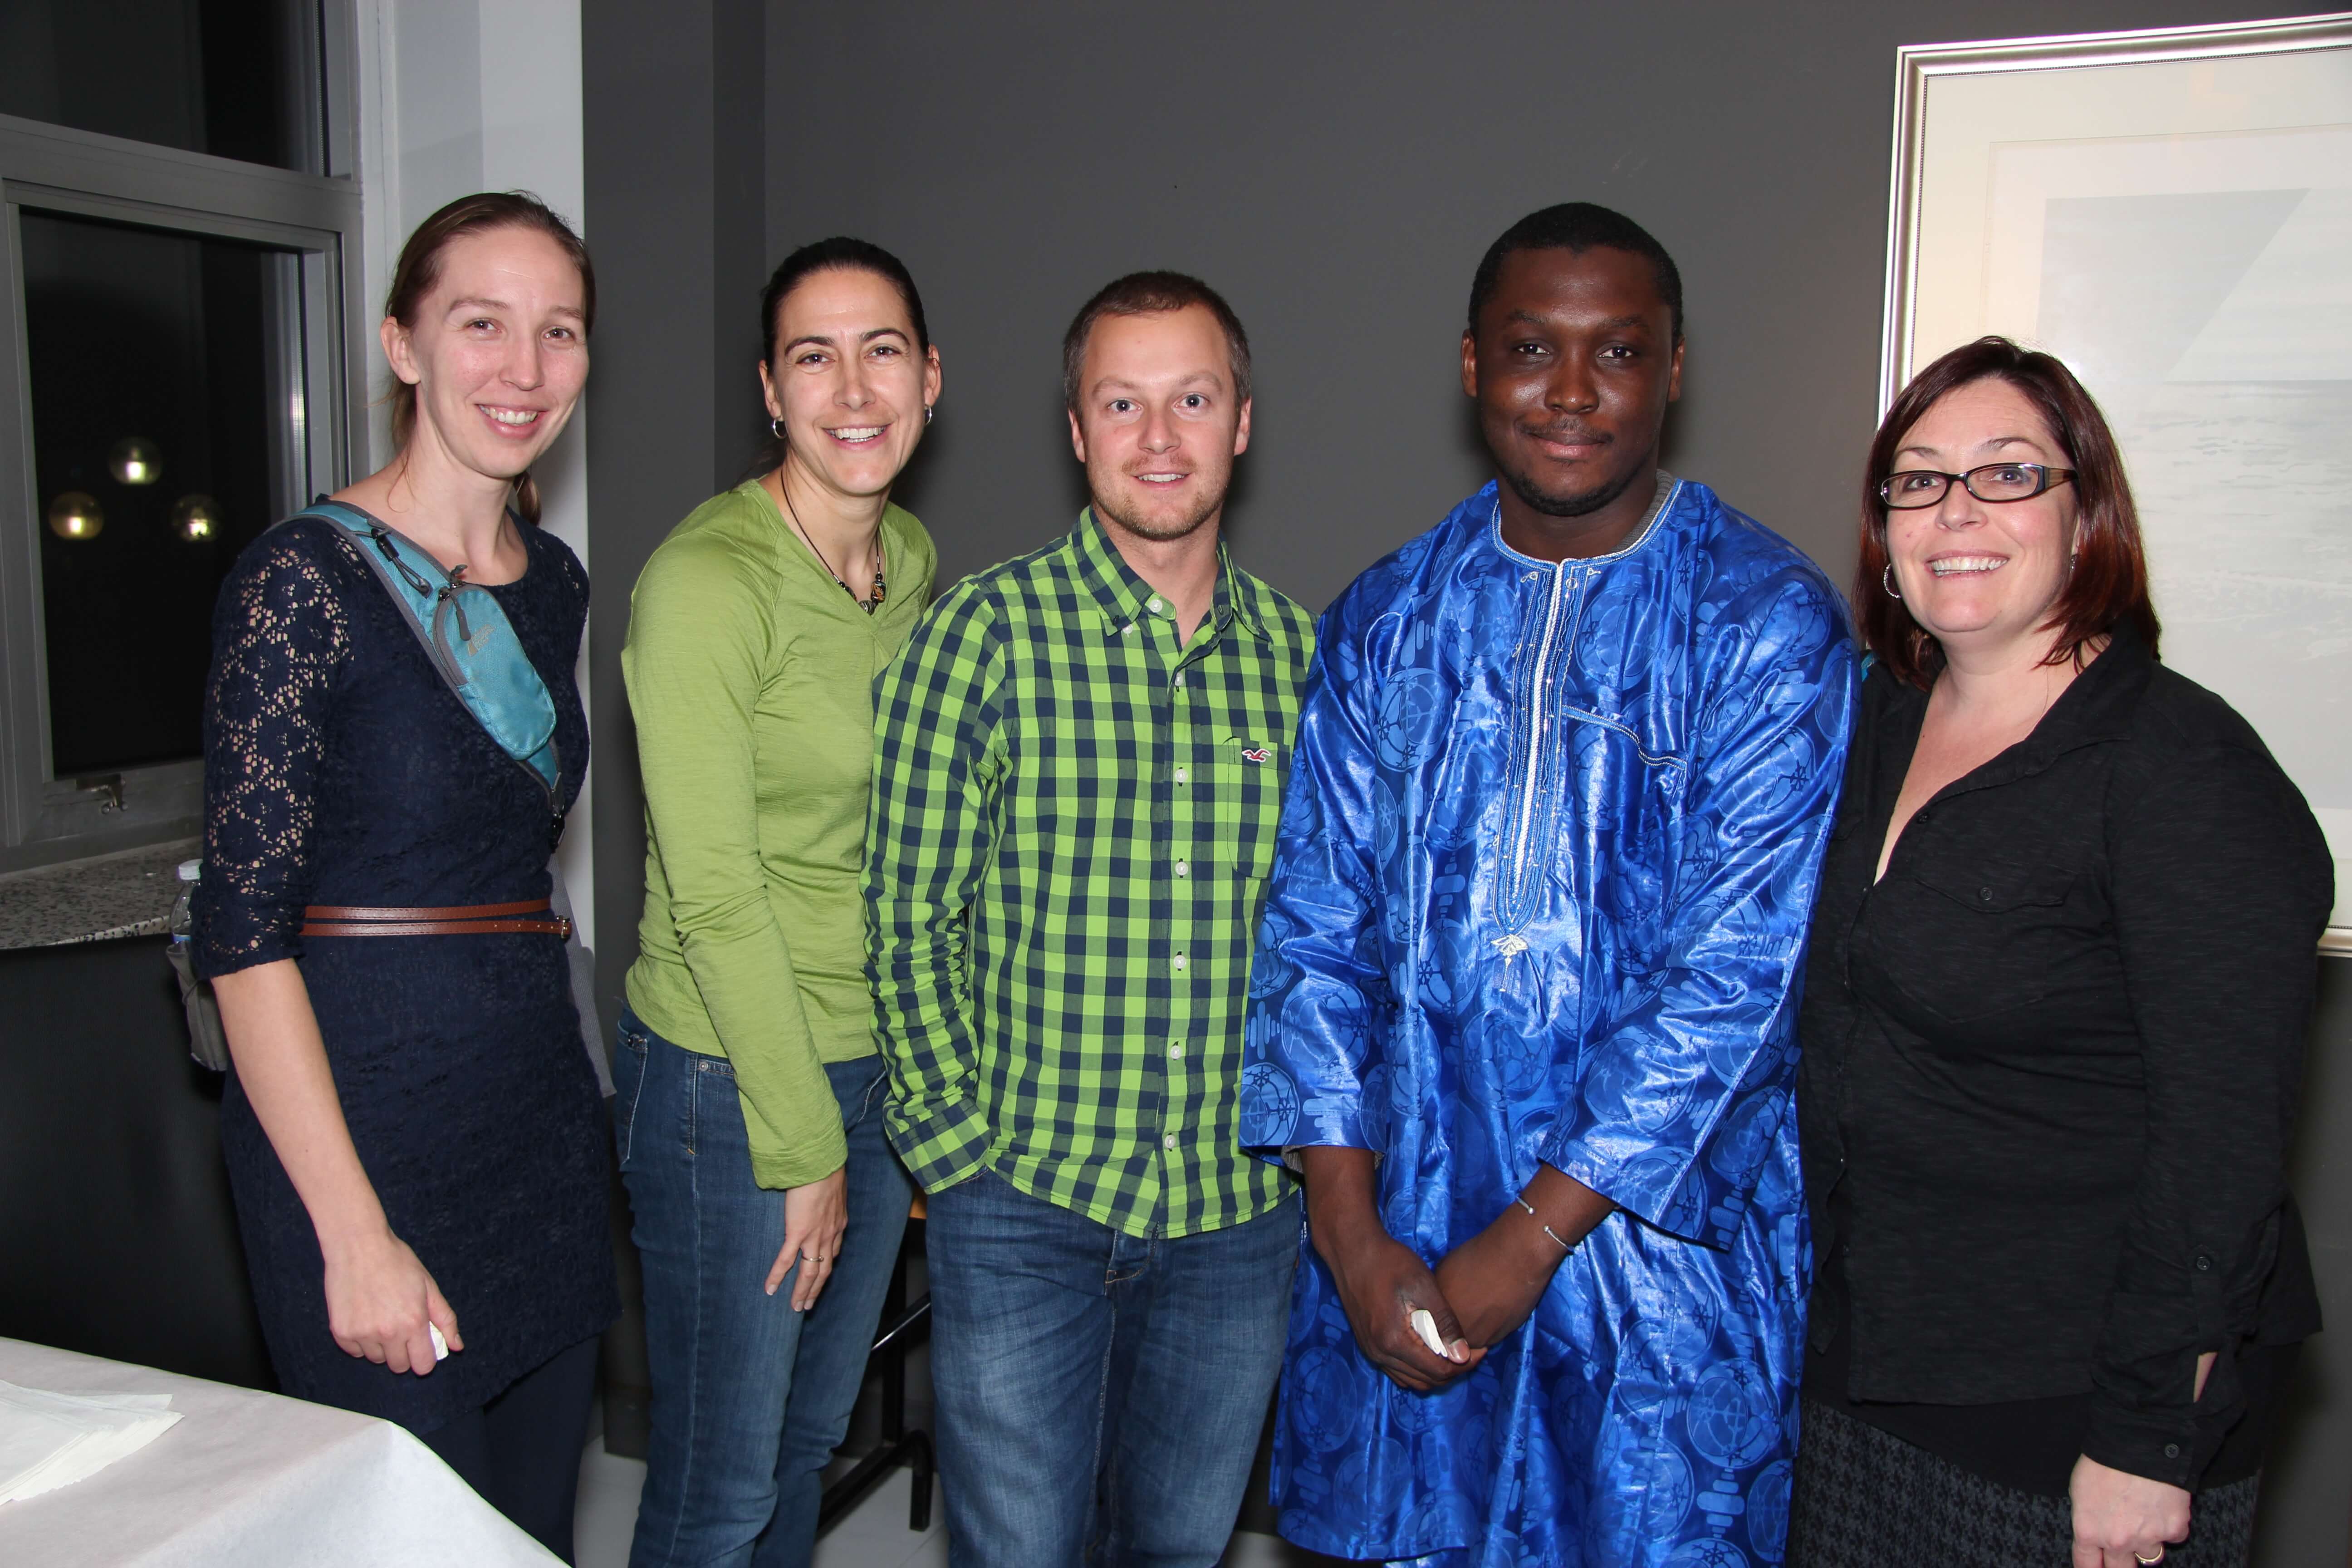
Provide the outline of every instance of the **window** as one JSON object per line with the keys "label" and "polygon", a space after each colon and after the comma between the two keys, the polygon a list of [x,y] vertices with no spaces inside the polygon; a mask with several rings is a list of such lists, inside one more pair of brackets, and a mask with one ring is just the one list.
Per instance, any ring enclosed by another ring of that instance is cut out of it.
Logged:
{"label": "window", "polygon": [[359,187],[348,175],[350,134],[332,111],[348,100],[350,26],[345,5],[297,0],[39,0],[0,6],[0,870],[194,834],[201,813],[201,703],[217,586],[245,544],[316,492],[339,487],[352,468],[361,358],[347,302],[359,286]]}
{"label": "window", "polygon": [[299,172],[324,173],[320,10],[315,0],[13,0],[0,10],[0,114]]}

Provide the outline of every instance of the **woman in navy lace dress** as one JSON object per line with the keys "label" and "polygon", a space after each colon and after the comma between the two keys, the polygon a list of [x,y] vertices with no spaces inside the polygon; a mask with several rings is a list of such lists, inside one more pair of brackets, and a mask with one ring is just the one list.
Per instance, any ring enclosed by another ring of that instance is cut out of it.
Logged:
{"label": "woman in navy lace dress", "polygon": [[[274,1365],[286,1393],[393,1419],[425,1439],[498,1508],[569,1560],[572,1491],[588,1415],[597,1337],[616,1311],[606,1212],[609,1154],[600,1097],[572,997],[562,928],[545,910],[551,846],[585,773],[586,724],[572,674],[588,602],[586,574],[563,543],[515,516],[537,513],[527,469],[562,427],[584,383],[594,289],[584,247],[562,221],[530,197],[484,195],[451,204],[420,227],[401,256],[382,331],[397,387],[395,461],[335,497],[382,521],[496,598],[555,703],[556,786],[502,750],[448,687],[351,537],[314,518],[275,528],[247,550],[221,592],[207,701],[205,865],[194,910],[198,963],[214,980],[236,1067],[224,1102],[224,1140],[252,1280]],[[362,937],[320,931],[321,909],[401,910],[427,924],[494,905],[525,906],[493,931]]]}

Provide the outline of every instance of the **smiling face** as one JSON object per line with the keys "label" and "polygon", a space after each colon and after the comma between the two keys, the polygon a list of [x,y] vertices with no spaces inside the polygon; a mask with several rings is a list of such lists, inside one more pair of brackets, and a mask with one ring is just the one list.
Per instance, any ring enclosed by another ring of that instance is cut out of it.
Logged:
{"label": "smiling face", "polygon": [[[1886,511],[1886,540],[1895,584],[1911,616],[1949,651],[1958,645],[1993,651],[2010,645],[2046,645],[2053,636],[2044,626],[2068,578],[2079,506],[2077,488],[2066,483],[2023,500],[1988,504],[1954,483],[1936,507]],[[2034,403],[2007,380],[1990,377],[1963,384],[1944,395],[1902,437],[1893,459],[1894,469],[1964,473],[1985,465],[2013,461],[2064,468],[2074,467]]]}
{"label": "smiling face", "polygon": [[437,280],[405,324],[387,317],[381,334],[388,362],[399,380],[416,388],[416,424],[409,446],[428,445],[436,453],[483,476],[507,481],[524,472],[558,436],[572,412],[588,374],[583,281],[572,260],[552,238],[532,228],[506,226],[451,239],[441,253]]}
{"label": "smiling face", "polygon": [[1463,389],[1475,400],[1481,431],[1503,482],[1506,532],[1553,535],[1573,555],[1612,548],[1647,509],[1666,406],[1678,396],[1682,353],[1651,261],[1626,250],[1597,246],[1581,252],[1560,248],[1521,249],[1504,258],[1493,291],[1462,344]]}
{"label": "smiling face", "polygon": [[804,277],[778,304],[769,357],[760,368],[768,414],[782,422],[791,459],[805,478],[844,500],[887,495],[921,438],[928,406],[940,395],[940,375],[937,349],[918,348],[911,314],[895,284],[877,273],[858,268],[827,268]]}
{"label": "smiling face", "polygon": [[1181,539],[1219,521],[1235,458],[1248,445],[1251,404],[1237,397],[1224,331],[1211,310],[1193,304],[1174,311],[1104,315],[1090,326],[1082,363],[1076,408],[1069,414],[1074,450],[1085,465],[1095,511],[1109,525],[1153,542]]}

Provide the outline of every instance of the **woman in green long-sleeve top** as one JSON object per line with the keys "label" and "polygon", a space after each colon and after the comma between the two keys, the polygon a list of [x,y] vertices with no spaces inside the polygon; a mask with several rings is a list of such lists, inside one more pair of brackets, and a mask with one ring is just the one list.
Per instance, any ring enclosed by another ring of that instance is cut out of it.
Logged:
{"label": "woman in green long-sleeve top", "polygon": [[913,280],[894,256],[863,241],[837,237],[803,247],[781,264],[763,294],[761,379],[776,445],[768,472],[697,508],[656,551],[635,586],[624,666],[637,732],[648,829],[646,905],[615,1054],[615,1131],[642,1261],[652,1383],[652,1440],[631,1565],[695,1563],[806,1564],[815,1535],[822,1470],[846,1430],[912,1191],[883,1133],[885,1072],[873,1038],[859,895],[872,742],[872,680],[900,649],[931,595],[936,557],[923,526],[887,498],[930,417],[941,377]]}

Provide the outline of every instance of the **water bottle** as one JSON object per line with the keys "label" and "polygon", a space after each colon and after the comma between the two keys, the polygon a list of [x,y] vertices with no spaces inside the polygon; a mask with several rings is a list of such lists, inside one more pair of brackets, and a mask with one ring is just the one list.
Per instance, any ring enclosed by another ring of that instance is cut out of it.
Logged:
{"label": "water bottle", "polygon": [[168,928],[171,938],[175,946],[187,943],[192,933],[192,902],[196,885],[201,878],[202,859],[188,859],[177,866],[178,891],[170,913]]}

